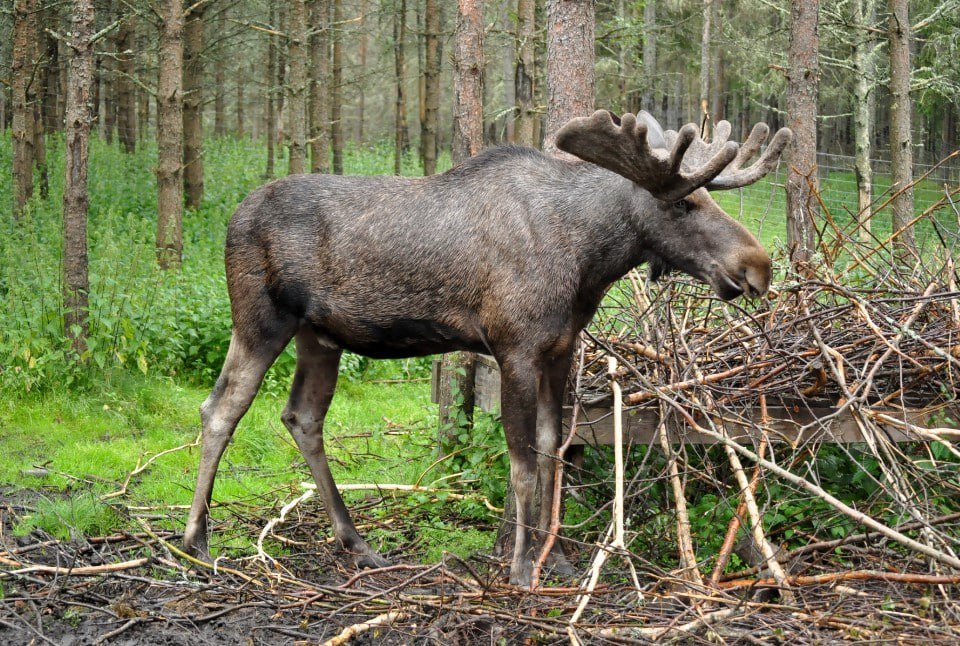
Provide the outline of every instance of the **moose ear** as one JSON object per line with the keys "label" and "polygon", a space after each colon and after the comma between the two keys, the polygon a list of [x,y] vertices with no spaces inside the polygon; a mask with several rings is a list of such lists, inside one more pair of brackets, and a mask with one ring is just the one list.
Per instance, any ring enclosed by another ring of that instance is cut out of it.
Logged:
{"label": "moose ear", "polygon": [[616,114],[610,111],[606,111],[615,125],[619,127],[620,125],[621,127],[621,118]]}
{"label": "moose ear", "polygon": [[646,124],[647,128],[647,143],[652,148],[659,148],[666,149],[668,148],[663,130],[660,124],[651,114],[642,109],[637,115],[637,121]]}

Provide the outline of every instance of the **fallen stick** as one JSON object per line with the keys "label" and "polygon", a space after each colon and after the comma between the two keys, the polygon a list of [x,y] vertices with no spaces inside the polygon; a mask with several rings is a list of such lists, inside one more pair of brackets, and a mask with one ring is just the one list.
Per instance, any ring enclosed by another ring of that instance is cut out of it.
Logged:
{"label": "fallen stick", "polygon": [[[857,580],[864,580],[935,585],[955,585],[960,584],[960,574],[919,574],[895,572],[886,572],[870,570],[851,571],[830,573],[818,575],[788,575],[785,580],[788,585],[797,586],[805,586]],[[779,586],[779,582],[772,578],[761,579],[736,579],[719,583],[719,588],[727,590],[735,588],[757,586]]]}
{"label": "fallen stick", "polygon": [[369,621],[355,624],[347,627],[336,636],[323,643],[323,646],[340,646],[348,642],[354,637],[375,628],[383,626],[388,626],[395,622],[406,618],[409,613],[405,611],[392,611],[379,615]]}
{"label": "fallen stick", "polygon": [[[53,574],[63,576],[86,576],[102,574],[125,570],[143,566],[150,562],[150,558],[145,557],[126,561],[96,566],[86,566],[69,568],[43,565],[30,565],[16,570],[0,572],[0,576],[13,576],[31,573],[38,573]],[[13,566],[20,566],[24,564],[11,559],[0,557],[0,563]]]}

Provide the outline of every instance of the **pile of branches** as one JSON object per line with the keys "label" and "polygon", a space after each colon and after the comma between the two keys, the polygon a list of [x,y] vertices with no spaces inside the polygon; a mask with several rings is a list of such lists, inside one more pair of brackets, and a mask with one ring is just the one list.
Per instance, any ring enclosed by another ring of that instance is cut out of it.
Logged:
{"label": "pile of branches", "polygon": [[[575,410],[618,408],[659,424],[649,450],[640,452],[620,504],[627,516],[663,518],[649,507],[660,483],[669,481],[678,558],[673,575],[698,592],[733,586],[774,586],[784,601],[796,603],[803,586],[863,580],[939,585],[960,584],[960,471],[958,381],[960,374],[960,294],[955,264],[960,213],[954,201],[960,189],[945,189],[943,198],[917,219],[925,223],[915,247],[905,242],[902,230],[882,238],[862,232],[853,216],[840,225],[826,209],[817,255],[809,262],[784,271],[767,297],[756,303],[724,303],[679,276],[654,287],[634,273],[614,291],[585,340],[580,366]],[[692,531],[691,511],[706,494],[717,501],[719,548]],[[809,508],[809,517],[785,520],[779,510],[789,505]],[[850,482],[865,483],[863,500],[850,500]],[[733,553],[746,567],[730,572]],[[629,534],[619,552],[629,554]],[[946,215],[955,221],[950,227],[941,224]],[[777,267],[791,266],[781,257]]]}

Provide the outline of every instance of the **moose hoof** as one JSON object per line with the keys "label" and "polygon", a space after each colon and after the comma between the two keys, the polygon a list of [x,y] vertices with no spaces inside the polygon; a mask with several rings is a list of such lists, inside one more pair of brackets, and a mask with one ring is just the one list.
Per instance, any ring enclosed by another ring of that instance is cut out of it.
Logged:
{"label": "moose hoof", "polygon": [[378,569],[392,565],[391,561],[383,557],[373,550],[370,553],[357,555],[354,558],[357,569]]}

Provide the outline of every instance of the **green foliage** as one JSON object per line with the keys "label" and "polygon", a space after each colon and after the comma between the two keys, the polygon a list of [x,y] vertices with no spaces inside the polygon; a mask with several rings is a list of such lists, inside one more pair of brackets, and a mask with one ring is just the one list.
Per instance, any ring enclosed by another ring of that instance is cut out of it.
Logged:
{"label": "green foliage", "polygon": [[[206,191],[201,209],[184,213],[184,254],[181,272],[163,272],[156,267],[154,248],[156,222],[155,149],[151,143],[132,156],[93,138],[91,145],[89,236],[89,333],[86,350],[80,357],[73,351],[63,329],[61,204],[63,169],[62,140],[50,136],[48,153],[51,183],[49,200],[34,199],[19,222],[4,218],[0,230],[0,390],[21,393],[58,387],[89,388],[107,377],[128,371],[185,378],[195,383],[210,384],[218,375],[229,344],[231,324],[223,267],[223,250],[226,226],[233,211],[244,196],[264,181],[260,174],[262,149],[252,140],[219,139],[206,142]],[[343,374],[351,379],[424,377],[429,374],[429,359],[377,363],[349,354],[345,357]],[[390,157],[379,147],[351,148],[346,153],[347,173],[392,173]],[[267,376],[263,390],[279,397],[287,390],[295,365],[295,353],[288,347]],[[9,174],[0,177],[0,199],[7,201],[12,189]],[[8,136],[0,140],[0,159],[9,159],[11,144]],[[411,162],[403,169],[411,174],[419,171]]]}

